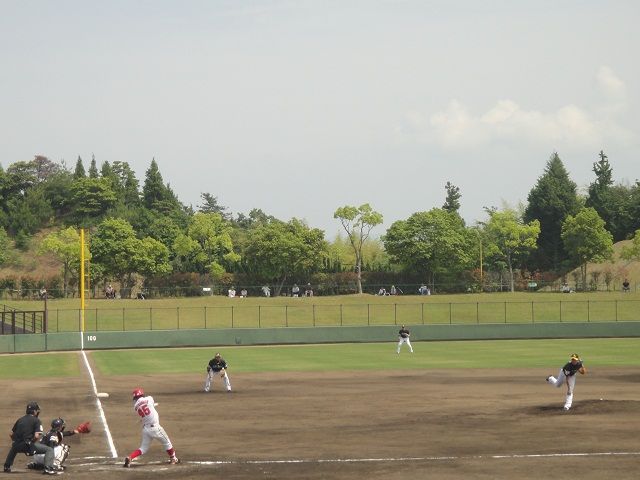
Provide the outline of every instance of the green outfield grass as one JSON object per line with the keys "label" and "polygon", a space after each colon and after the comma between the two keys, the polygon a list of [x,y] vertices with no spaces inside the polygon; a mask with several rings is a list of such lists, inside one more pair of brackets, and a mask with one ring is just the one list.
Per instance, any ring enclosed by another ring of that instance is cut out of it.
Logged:
{"label": "green outfield grass", "polygon": [[50,377],[71,377],[81,375],[81,365],[79,361],[78,354],[73,352],[66,352],[64,353],[38,354],[20,354],[0,355],[0,379],[14,379],[27,378]]}
{"label": "green outfield grass", "polygon": [[[104,375],[151,375],[160,373],[173,374],[204,372],[208,361],[217,350],[226,358],[232,372],[294,371],[392,370],[396,369],[409,370],[444,368],[500,368],[513,369],[535,367],[558,368],[574,352],[578,352],[590,368],[618,366],[640,366],[640,339],[634,338],[615,339],[508,340],[482,341],[414,342],[415,354],[409,354],[405,348],[399,356],[395,352],[395,343],[280,346],[227,347],[93,351],[88,353],[95,363],[96,373]],[[82,373],[77,353],[53,353],[55,354],[11,355],[0,356],[0,378],[22,378],[64,376],[77,376]]]}
{"label": "green outfield grass", "polygon": [[[84,329],[91,331],[116,331],[217,328],[245,328],[311,326],[417,324],[526,323],[640,320],[640,293],[599,292],[570,294],[518,292],[450,295],[381,297],[369,295],[299,298],[286,297],[233,299],[219,296],[148,300],[88,300],[84,315]],[[80,331],[81,325],[79,300],[49,300],[48,328],[50,332]],[[7,302],[7,305],[24,310],[43,309],[43,301]]]}

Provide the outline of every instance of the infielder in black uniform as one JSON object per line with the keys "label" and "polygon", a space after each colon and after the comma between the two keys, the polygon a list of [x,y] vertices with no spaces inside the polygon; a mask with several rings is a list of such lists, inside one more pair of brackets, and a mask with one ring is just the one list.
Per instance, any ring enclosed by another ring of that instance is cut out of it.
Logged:
{"label": "infielder in black uniform", "polygon": [[413,353],[412,344],[411,346],[410,339],[410,333],[409,329],[406,328],[405,325],[402,325],[401,328],[398,333],[398,337],[397,354],[401,353],[400,352],[401,344],[405,343],[407,344],[409,348],[411,353]]}
{"label": "infielder in black uniform", "polygon": [[212,381],[215,375],[218,374],[221,376],[225,384],[227,392],[231,392],[231,387],[229,378],[227,374],[227,368],[228,366],[225,360],[221,357],[220,353],[216,353],[214,357],[209,362],[206,368],[207,374],[204,389],[205,393],[210,391]]}
{"label": "infielder in black uniform", "polygon": [[12,444],[4,464],[4,472],[9,474],[17,453],[24,453],[28,455],[39,454],[44,454],[44,474],[48,474],[55,475],[63,472],[59,470],[55,470],[53,466],[54,454],[54,449],[38,441],[43,433],[43,429],[42,424],[39,418],[40,408],[37,402],[29,402],[26,407],[26,415],[18,419],[13,426],[10,436],[12,440]]}
{"label": "infielder in black uniform", "polygon": [[576,373],[585,374],[586,370],[578,354],[576,352],[570,356],[570,361],[561,368],[557,378],[553,376],[547,377],[546,381],[553,386],[560,388],[566,380],[567,388],[567,393],[565,399],[564,410],[567,411],[572,407],[573,393],[576,380]]}

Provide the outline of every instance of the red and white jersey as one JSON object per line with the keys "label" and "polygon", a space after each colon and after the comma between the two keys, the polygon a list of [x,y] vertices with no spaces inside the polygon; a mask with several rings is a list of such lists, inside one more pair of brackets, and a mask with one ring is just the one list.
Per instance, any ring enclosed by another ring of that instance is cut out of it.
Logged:
{"label": "red and white jersey", "polygon": [[159,415],[155,407],[154,400],[152,396],[145,396],[137,399],[134,404],[134,411],[141,417],[143,425],[149,427],[159,424]]}

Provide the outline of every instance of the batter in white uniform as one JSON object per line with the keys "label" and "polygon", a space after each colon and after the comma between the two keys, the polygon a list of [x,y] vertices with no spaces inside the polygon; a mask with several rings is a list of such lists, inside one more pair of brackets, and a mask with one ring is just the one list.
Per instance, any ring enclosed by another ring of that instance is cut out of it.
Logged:
{"label": "batter in white uniform", "polygon": [[148,451],[152,440],[155,439],[161,443],[169,456],[168,463],[173,464],[180,463],[170,440],[164,429],[159,422],[159,415],[155,407],[157,405],[152,396],[146,396],[142,388],[136,388],[132,393],[134,405],[134,410],[141,419],[143,425],[142,430],[142,441],[139,449],[134,450],[130,455],[125,458],[123,467],[130,467],[133,460],[137,457],[144,454]]}

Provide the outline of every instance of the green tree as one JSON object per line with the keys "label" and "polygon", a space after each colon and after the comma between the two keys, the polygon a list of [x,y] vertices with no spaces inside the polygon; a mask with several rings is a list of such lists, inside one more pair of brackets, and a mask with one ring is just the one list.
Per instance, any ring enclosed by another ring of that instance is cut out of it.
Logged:
{"label": "green tree", "polygon": [[[354,251],[349,240],[342,235],[338,234],[328,245],[327,271],[338,272],[347,269],[352,270],[355,263]],[[363,269],[366,270],[368,265],[370,270],[387,271],[390,269],[390,260],[388,255],[381,240],[371,238],[363,245],[362,256]]]}
{"label": "green tree", "polygon": [[574,216],[568,215],[562,226],[562,239],[570,256],[580,267],[583,290],[587,289],[587,263],[592,262],[599,263],[610,259],[613,253],[613,244],[612,235],[606,230],[604,221],[592,207],[582,209]]}
{"label": "green tree", "polygon": [[100,176],[103,178],[112,178],[114,175],[113,169],[111,165],[108,161],[106,161],[102,163],[100,173],[101,171]]}
{"label": "green tree", "polygon": [[121,219],[107,219],[99,224],[91,239],[91,250],[94,262],[99,264],[103,267],[105,276],[115,278],[122,284],[127,295],[134,283],[133,276],[137,273],[149,275],[170,272],[170,267],[168,260],[169,250],[158,241],[147,237],[141,240],[137,238],[132,226],[127,222]]}
{"label": "green tree", "polygon": [[309,275],[317,271],[322,265],[323,261],[327,254],[327,244],[325,240],[323,231],[315,228],[309,228],[303,221],[293,219],[287,223],[277,220],[262,224],[249,231],[248,242],[244,255],[252,271],[259,273],[263,277],[277,282],[276,296],[280,294],[283,285],[286,279],[301,275]]}
{"label": "green tree", "polygon": [[7,234],[4,228],[0,225],[0,267],[6,262],[8,258],[9,246],[9,239]]}
{"label": "green tree", "polygon": [[559,270],[563,262],[568,256],[561,238],[562,225],[567,215],[575,215],[582,206],[576,192],[576,184],[570,179],[567,171],[557,153],[554,153],[548,161],[544,172],[528,195],[528,204],[525,210],[523,219],[526,224],[539,219],[541,232],[538,238],[538,248],[532,255],[532,268],[544,270],[552,269]]}
{"label": "green tree", "polygon": [[37,173],[34,164],[30,162],[19,161],[12,164],[7,168],[5,176],[4,194],[7,198],[26,195],[27,191],[31,189],[38,181]]}
{"label": "green tree", "polygon": [[74,172],[74,179],[79,179],[86,178],[86,172],[84,167],[83,162],[80,156],[78,156]]}
{"label": "green tree", "polygon": [[611,214],[606,228],[612,233],[615,242],[626,239],[632,236],[634,231],[634,225],[640,226],[640,218],[634,216],[633,207],[633,194],[634,188],[628,185],[616,184],[609,189],[607,198],[608,204],[608,210]]}
{"label": "green tree", "polygon": [[383,241],[385,248],[392,260],[407,269],[425,274],[430,281],[434,290],[436,276],[460,272],[474,263],[476,256],[477,234],[464,226],[464,222],[456,212],[449,212],[443,209],[435,208],[427,212],[418,212],[411,215],[408,219],[394,222],[383,237]]}
{"label": "green tree", "polygon": [[53,162],[48,158],[46,156],[36,155],[32,161],[33,168],[35,172],[36,178],[36,182],[39,183],[47,181],[48,179],[57,174],[63,170],[62,166]]}
{"label": "green tree", "polygon": [[41,184],[43,194],[53,211],[53,215],[59,218],[63,218],[69,213],[71,205],[71,194],[70,194],[73,178],[70,172],[61,168],[59,171],[48,177],[46,181]]}
{"label": "green tree", "polygon": [[201,205],[198,205],[198,211],[204,213],[216,213],[221,215],[223,219],[230,220],[231,218],[231,214],[227,212],[227,207],[219,204],[217,197],[205,192],[206,193],[201,193],[201,198],[202,202]]}
{"label": "green tree", "polygon": [[458,187],[454,185],[447,181],[445,188],[447,193],[445,201],[442,208],[447,211],[452,212],[458,212],[460,205],[460,201],[461,195]]}
{"label": "green tree", "polygon": [[596,176],[595,180],[589,185],[588,191],[588,195],[585,202],[585,206],[594,208],[605,222],[607,228],[611,231],[612,210],[611,197],[611,191],[613,183],[613,173],[607,157],[601,149],[599,154],[600,160],[593,164],[593,171]]}
{"label": "green tree", "polygon": [[155,159],[153,159],[149,168],[146,172],[145,180],[142,193],[143,203],[146,208],[159,212],[166,213],[170,213],[181,209],[181,205],[174,193],[168,184],[166,185],[163,184],[163,179]]}
{"label": "green tree", "polygon": [[158,240],[170,249],[178,236],[183,232],[173,219],[165,216],[154,217],[146,231],[147,235]]}
{"label": "green tree", "polygon": [[139,182],[135,175],[135,173],[127,162],[123,162],[115,161],[111,168],[111,177],[113,181],[113,188],[120,200],[128,207],[136,207],[141,206],[141,202],[139,188]]}
{"label": "green tree", "polygon": [[484,228],[484,240],[488,241],[486,254],[496,256],[507,264],[509,272],[511,293],[515,291],[513,268],[516,261],[524,259],[524,256],[537,247],[536,241],[540,231],[540,224],[538,220],[534,220],[525,225],[515,210],[507,209],[503,211],[491,211],[489,220]]}
{"label": "green tree", "polygon": [[[198,242],[187,235],[179,232],[172,244],[174,270],[185,272],[186,271],[204,271],[207,259]],[[219,273],[224,273],[222,268],[218,264],[214,265],[209,264],[210,268],[214,274]]]}
{"label": "green tree", "polygon": [[[63,297],[67,296],[70,277],[79,278],[78,274],[80,263],[80,241],[78,232],[73,228],[69,227],[49,234],[42,241],[38,249],[38,253],[51,253],[62,264],[63,282]],[[90,261],[91,257],[88,249],[85,252],[85,258]]]}
{"label": "green tree", "polygon": [[16,196],[10,199],[7,205],[8,211],[11,213],[8,217],[8,230],[14,234],[20,231],[29,236],[35,233],[46,224],[53,215],[53,211],[44,195],[41,187],[29,189],[23,196]]}
{"label": "green tree", "polygon": [[238,213],[237,218],[234,222],[238,228],[243,229],[249,229],[257,226],[266,224],[272,221],[279,220],[275,217],[267,214],[260,209],[253,208],[247,216],[242,213]]}
{"label": "green tree", "polygon": [[136,271],[141,274],[147,276],[158,275],[162,275],[170,273],[172,269],[169,260],[169,249],[163,244],[157,240],[150,237],[146,237],[139,241],[141,254],[136,257]]}
{"label": "green tree", "polygon": [[373,210],[369,204],[364,204],[358,207],[348,205],[338,208],[334,213],[334,219],[338,219],[346,233],[354,253],[355,259],[355,268],[357,276],[357,281],[358,293],[362,294],[362,278],[363,250],[365,243],[369,237],[371,231],[374,227],[383,223],[383,215]]}
{"label": "green tree", "polygon": [[96,155],[92,155],[92,158],[88,172],[89,179],[90,178],[97,178],[99,177],[99,173],[97,167],[95,156]]}
{"label": "green tree", "polygon": [[629,217],[631,218],[631,222],[629,232],[630,234],[640,228],[640,181],[636,180],[636,181],[632,188],[631,188],[629,204]]}
{"label": "green tree", "polygon": [[[239,260],[239,256],[234,252],[231,235],[232,227],[230,223],[224,220],[220,214],[216,213],[205,213],[197,212],[193,216],[188,227],[187,232],[188,237],[197,242],[199,249],[194,258],[198,260],[198,264],[194,266],[201,272],[218,272],[227,270],[223,266],[230,266]],[[192,256],[196,252],[190,252]]]}
{"label": "green tree", "polygon": [[70,202],[72,206],[73,213],[73,217],[78,224],[85,225],[89,225],[94,224],[107,213],[109,209],[115,206],[117,198],[108,181],[102,178],[81,178],[75,180],[71,187],[71,197]]}

